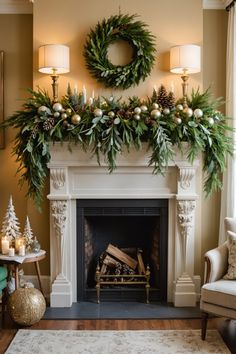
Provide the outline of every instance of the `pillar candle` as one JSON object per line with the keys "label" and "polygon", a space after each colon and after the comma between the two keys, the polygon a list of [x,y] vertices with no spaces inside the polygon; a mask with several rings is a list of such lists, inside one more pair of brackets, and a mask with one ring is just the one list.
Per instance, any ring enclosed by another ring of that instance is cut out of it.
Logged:
{"label": "pillar candle", "polygon": [[9,241],[7,237],[2,237],[1,242],[2,254],[8,254],[9,252]]}
{"label": "pillar candle", "polygon": [[25,256],[25,245],[21,245],[19,248],[19,256]]}
{"label": "pillar candle", "polygon": [[10,249],[9,247],[9,251],[8,255],[12,257],[16,256],[15,255],[15,249],[11,247]]}

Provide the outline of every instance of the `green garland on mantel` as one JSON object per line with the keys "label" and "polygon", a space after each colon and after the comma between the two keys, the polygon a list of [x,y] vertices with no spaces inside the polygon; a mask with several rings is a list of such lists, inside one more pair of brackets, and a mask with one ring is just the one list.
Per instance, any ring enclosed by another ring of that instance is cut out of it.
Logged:
{"label": "green garland on mantel", "polygon": [[142,100],[137,97],[133,97],[123,101],[112,96],[108,98],[99,97],[86,104],[82,93],[74,93],[68,86],[68,92],[60,102],[54,103],[46,91],[40,89],[36,91],[30,90],[31,96],[24,104],[22,110],[18,111],[2,124],[2,127],[12,126],[17,129],[13,151],[19,164],[18,171],[21,175],[20,184],[27,180],[28,186],[28,196],[33,198],[39,207],[42,197],[42,191],[48,172],[47,164],[50,160],[50,152],[49,147],[51,142],[68,142],[69,149],[75,143],[80,145],[82,149],[96,155],[99,164],[100,156],[104,157],[110,172],[116,168],[116,156],[124,150],[133,147],[140,150],[144,142],[147,142],[150,153],[149,165],[153,166],[153,173],[164,173],[169,162],[174,159],[174,145],[181,149],[182,142],[188,142],[187,158],[192,163],[199,154],[203,153],[204,158],[203,169],[205,174],[204,189],[207,196],[214,190],[221,187],[221,173],[225,170],[227,154],[233,155],[233,145],[232,138],[227,134],[231,129],[227,124],[226,117],[216,109],[219,104],[219,100],[212,101],[208,90],[201,94],[198,90],[192,92],[191,97],[188,101],[188,107],[183,107],[181,100],[173,105],[173,97],[166,100],[162,98],[163,86],[159,90],[159,96],[155,90],[151,97]]}

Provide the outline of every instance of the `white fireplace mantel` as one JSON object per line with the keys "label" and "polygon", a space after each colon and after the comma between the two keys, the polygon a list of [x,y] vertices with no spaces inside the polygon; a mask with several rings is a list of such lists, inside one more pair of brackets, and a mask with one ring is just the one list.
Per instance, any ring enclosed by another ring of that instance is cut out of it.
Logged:
{"label": "white fireplace mantel", "polygon": [[70,307],[72,303],[77,301],[77,277],[76,254],[76,199],[169,199],[168,240],[168,301],[174,302],[175,306],[196,306],[196,291],[194,279],[194,245],[195,223],[195,209],[197,197],[196,180],[196,172],[200,162],[196,160],[192,166],[183,155],[177,152],[174,160],[169,164],[165,176],[152,174],[153,167],[147,167],[150,153],[144,150],[131,152],[120,155],[117,161],[117,168],[112,174],[108,172],[106,164],[101,161],[100,167],[95,157],[91,157],[90,153],[81,151],[80,147],[76,145],[72,147],[72,152],[68,151],[67,144],[56,143],[50,147],[51,160],[48,166],[50,170],[50,193],[48,197],[51,205],[50,212],[50,242],[51,290],[51,307]]}

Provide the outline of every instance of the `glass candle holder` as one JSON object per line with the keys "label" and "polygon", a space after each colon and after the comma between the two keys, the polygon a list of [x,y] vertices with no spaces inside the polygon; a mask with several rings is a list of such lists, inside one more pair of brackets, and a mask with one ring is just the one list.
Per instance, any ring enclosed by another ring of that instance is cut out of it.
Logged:
{"label": "glass candle holder", "polygon": [[19,253],[19,251],[21,246],[25,245],[25,239],[21,236],[19,236],[15,238],[15,252],[18,253]]}

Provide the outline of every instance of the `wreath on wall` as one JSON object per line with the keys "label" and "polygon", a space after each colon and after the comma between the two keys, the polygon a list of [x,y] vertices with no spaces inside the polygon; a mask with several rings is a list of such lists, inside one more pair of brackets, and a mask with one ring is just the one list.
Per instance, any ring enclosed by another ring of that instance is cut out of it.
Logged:
{"label": "wreath on wall", "polygon": [[226,167],[226,158],[228,154],[232,155],[234,150],[233,140],[227,133],[233,130],[227,124],[226,117],[216,109],[220,102],[219,100],[211,100],[209,90],[203,93],[193,91],[191,96],[188,100],[188,107],[183,107],[180,100],[175,102],[172,92],[168,94],[163,84],[156,93],[155,89],[152,95],[144,100],[134,97],[125,102],[112,96],[108,98],[98,97],[86,104],[82,93],[72,92],[69,86],[67,93],[60,102],[53,102],[46,91],[40,89],[36,91],[30,90],[31,96],[24,104],[22,109],[18,111],[3,123],[0,127],[12,126],[17,129],[13,151],[19,164],[18,171],[21,175],[20,184],[26,181],[28,185],[27,196],[34,198],[39,207],[41,201],[43,188],[48,172],[47,165],[50,161],[50,142],[67,142],[70,149],[70,144],[80,144],[82,149],[96,155],[99,164],[102,155],[105,160],[111,173],[116,167],[116,157],[126,149],[132,148],[141,149],[144,142],[148,143],[150,154],[149,165],[153,167],[153,173],[165,173],[168,163],[175,158],[174,145],[182,150],[182,142],[188,142],[187,159],[192,163],[199,154],[203,153],[204,188],[206,195],[211,194],[214,189],[222,187],[221,176]]}
{"label": "wreath on wall", "polygon": [[[125,89],[138,84],[142,80],[144,81],[150,73],[155,61],[155,37],[146,29],[147,25],[140,21],[134,21],[136,15],[122,15],[120,14],[104,20],[96,25],[95,29],[92,29],[88,36],[84,49],[84,55],[87,68],[95,79],[109,87]],[[112,64],[108,57],[108,46],[119,40],[123,40],[129,43],[133,50],[133,57],[130,63],[124,66]]]}

